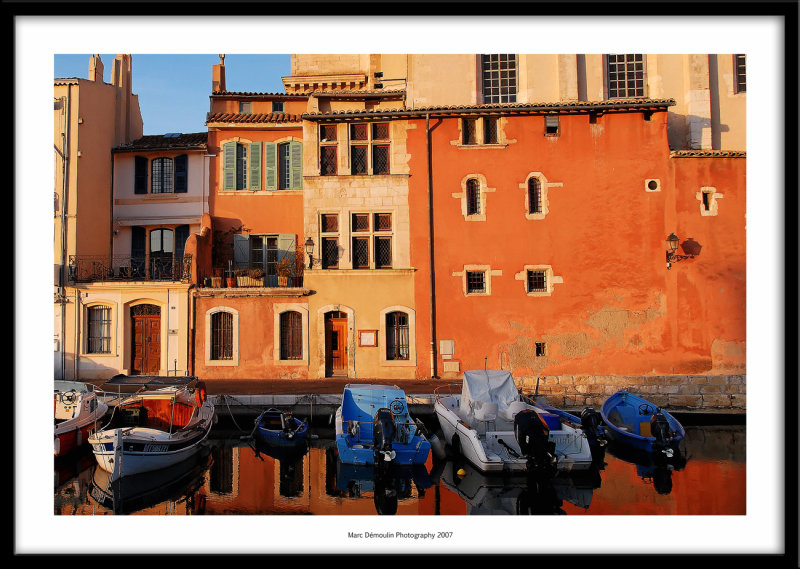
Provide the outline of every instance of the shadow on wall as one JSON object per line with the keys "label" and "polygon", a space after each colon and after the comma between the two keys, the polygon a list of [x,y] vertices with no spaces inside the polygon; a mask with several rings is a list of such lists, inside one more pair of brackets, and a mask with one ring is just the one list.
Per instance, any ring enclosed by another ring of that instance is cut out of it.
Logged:
{"label": "shadow on wall", "polygon": [[702,245],[690,237],[684,241],[681,245],[681,247],[685,254],[695,256],[699,256],[702,248]]}
{"label": "shadow on wall", "polygon": [[119,368],[103,365],[89,360],[89,356],[82,355],[78,359],[77,373],[76,370],[76,359],[75,354],[71,352],[66,352],[64,359],[64,370],[63,377],[58,377],[59,364],[58,360],[60,355],[59,353],[55,353],[56,364],[54,372],[54,379],[62,379],[70,381],[86,381],[107,380],[122,372]]}
{"label": "shadow on wall", "polygon": [[731,130],[727,124],[721,124],[717,117],[704,117],[697,115],[693,115],[679,114],[670,110],[668,121],[668,142],[670,150],[701,150],[699,137],[696,145],[692,145],[691,140],[692,125],[697,129],[707,128],[711,129],[711,148],[707,148],[702,150],[720,150],[721,141],[720,134]]}

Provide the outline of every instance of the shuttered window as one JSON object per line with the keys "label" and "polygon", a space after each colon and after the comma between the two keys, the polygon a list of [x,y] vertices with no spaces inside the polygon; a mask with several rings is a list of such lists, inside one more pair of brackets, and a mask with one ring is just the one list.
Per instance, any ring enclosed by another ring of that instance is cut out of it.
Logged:
{"label": "shuttered window", "polygon": [[233,316],[230,312],[221,312],[212,313],[210,321],[211,325],[211,339],[210,360],[233,360]]}
{"label": "shuttered window", "polygon": [[[260,189],[260,157],[261,153],[260,144],[254,151],[247,148],[251,145],[234,142],[223,143],[223,190],[244,190],[248,188],[247,182],[248,178],[248,173],[247,169],[248,161],[248,153],[257,154],[257,159],[259,163],[256,167],[258,172],[255,176],[258,179],[258,186]],[[252,172],[250,178],[254,177]]]}
{"label": "shuttered window", "polygon": [[303,358],[302,341],[302,318],[300,313],[295,311],[288,311],[280,314],[280,360],[299,360]]}
{"label": "shuttered window", "polygon": [[261,141],[249,144],[249,154],[250,162],[249,166],[250,170],[249,175],[249,189],[252,191],[258,191],[262,189],[261,181],[262,145]]}
{"label": "shuttered window", "polygon": [[152,172],[151,191],[153,194],[168,193],[173,193],[173,162],[171,158],[157,158],[152,161]]}

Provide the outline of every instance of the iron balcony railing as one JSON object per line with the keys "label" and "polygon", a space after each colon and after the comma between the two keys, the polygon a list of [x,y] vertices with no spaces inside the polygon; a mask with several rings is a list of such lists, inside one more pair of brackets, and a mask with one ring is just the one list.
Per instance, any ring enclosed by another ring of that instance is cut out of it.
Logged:
{"label": "iron balcony railing", "polygon": [[187,254],[180,258],[176,259],[171,256],[148,257],[134,256],[69,256],[69,279],[74,282],[123,281],[176,281],[187,282],[191,281],[192,261],[192,254]]}

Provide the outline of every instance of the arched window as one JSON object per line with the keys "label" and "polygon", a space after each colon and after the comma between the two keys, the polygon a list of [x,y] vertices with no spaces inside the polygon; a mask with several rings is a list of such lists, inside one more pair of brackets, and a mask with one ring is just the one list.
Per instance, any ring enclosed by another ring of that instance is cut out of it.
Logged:
{"label": "arched window", "polygon": [[480,214],[480,186],[477,179],[469,179],[466,184],[467,215],[475,215]]}
{"label": "arched window", "polygon": [[280,360],[299,360],[303,358],[302,325],[302,317],[300,313],[295,311],[288,311],[280,314]]}
{"label": "arched window", "polygon": [[386,360],[409,360],[409,319],[407,314],[399,311],[391,312],[386,315]]}
{"label": "arched window", "polygon": [[542,213],[542,203],[541,182],[538,178],[532,177],[528,181],[528,213],[533,214]]}
{"label": "arched window", "polygon": [[220,311],[212,314],[210,320],[210,340],[211,344],[210,349],[210,360],[233,360],[233,314],[229,312]]}

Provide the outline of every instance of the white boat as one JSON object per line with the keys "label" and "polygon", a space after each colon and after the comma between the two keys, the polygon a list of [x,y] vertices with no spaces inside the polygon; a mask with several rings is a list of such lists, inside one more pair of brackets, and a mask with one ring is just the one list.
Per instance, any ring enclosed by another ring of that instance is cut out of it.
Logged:
{"label": "white boat", "polygon": [[435,390],[435,410],[446,442],[456,454],[460,454],[482,472],[522,471],[530,469],[555,467],[559,471],[585,470],[592,466],[592,457],[589,442],[583,431],[560,417],[537,406],[519,393],[510,372],[501,370],[465,371],[462,385],[443,386]]}
{"label": "white boat", "polygon": [[196,377],[129,376],[119,375],[104,385],[141,385],[143,390],[123,398],[114,409],[110,425],[91,436],[89,440],[99,467],[110,473],[111,482],[123,477],[161,469],[174,465],[194,455],[208,436],[215,419],[214,406],[207,400],[202,381],[190,388]]}
{"label": "white boat", "polygon": [[108,411],[108,404],[98,399],[96,395],[85,383],[56,380],[54,384],[54,456],[59,457],[67,454],[85,443],[91,434],[103,426],[101,421]]}

